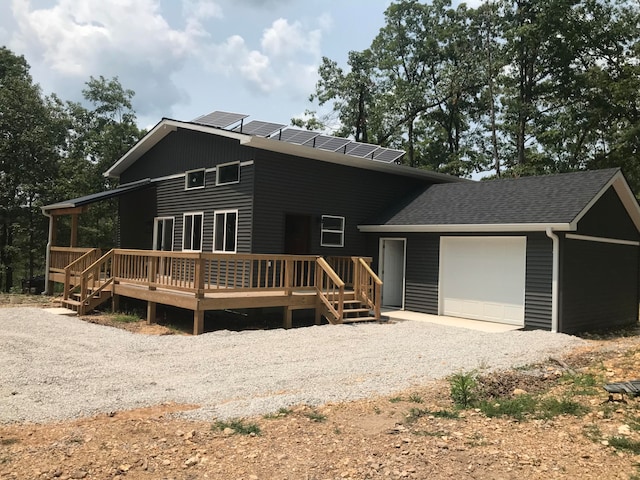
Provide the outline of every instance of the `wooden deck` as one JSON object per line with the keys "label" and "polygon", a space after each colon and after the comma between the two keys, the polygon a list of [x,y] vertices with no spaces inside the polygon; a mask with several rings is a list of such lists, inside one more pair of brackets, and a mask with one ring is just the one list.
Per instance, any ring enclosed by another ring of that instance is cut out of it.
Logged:
{"label": "wooden deck", "polygon": [[157,304],[170,305],[194,311],[194,335],[204,332],[204,311],[268,307],[284,307],[284,328],[292,327],[292,311],[299,309],[314,309],[317,323],[324,317],[331,323],[380,320],[381,281],[370,268],[371,259],[362,257],[333,257],[278,255],[189,253],[117,249],[111,250],[102,256],[100,250],[60,247],[51,247],[50,258],[49,281],[64,283],[62,304],[83,314],[112,298],[116,309],[121,296],[147,301],[147,322],[154,322]]}

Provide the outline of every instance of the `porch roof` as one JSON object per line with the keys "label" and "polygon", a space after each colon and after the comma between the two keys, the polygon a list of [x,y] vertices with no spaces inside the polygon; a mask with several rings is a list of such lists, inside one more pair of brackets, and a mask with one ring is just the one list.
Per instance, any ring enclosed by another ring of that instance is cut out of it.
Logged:
{"label": "porch roof", "polygon": [[123,185],[111,190],[104,191],[64,201],[48,205],[42,207],[42,212],[51,213],[52,211],[70,209],[80,207],[100,201],[112,198],[151,186],[151,180],[149,178]]}

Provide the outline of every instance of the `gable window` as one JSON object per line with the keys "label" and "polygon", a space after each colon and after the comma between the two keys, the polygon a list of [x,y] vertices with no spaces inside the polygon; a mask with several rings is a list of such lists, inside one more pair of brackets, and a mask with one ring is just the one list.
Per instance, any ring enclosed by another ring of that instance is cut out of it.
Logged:
{"label": "gable window", "polygon": [[183,251],[201,251],[202,249],[203,221],[204,213],[185,213],[183,217]]}
{"label": "gable window", "polygon": [[235,253],[237,246],[237,230],[238,210],[227,210],[225,211],[216,211],[214,214],[214,244],[213,252]]}
{"label": "gable window", "polygon": [[200,169],[196,170],[188,171],[185,174],[185,189],[193,189],[204,188],[205,184],[205,169]]}
{"label": "gable window", "polygon": [[341,216],[323,215],[321,221],[321,246],[326,247],[344,247],[344,238],[345,218]]}
{"label": "gable window", "polygon": [[232,163],[222,164],[217,166],[216,185],[224,185],[228,184],[239,183],[240,179],[240,162],[234,162]]}

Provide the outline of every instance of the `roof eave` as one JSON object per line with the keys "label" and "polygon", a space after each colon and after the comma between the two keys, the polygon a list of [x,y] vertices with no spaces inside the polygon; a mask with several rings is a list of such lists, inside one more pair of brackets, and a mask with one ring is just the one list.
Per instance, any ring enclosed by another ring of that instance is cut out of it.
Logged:
{"label": "roof eave", "polygon": [[480,233],[503,232],[522,232],[545,231],[549,228],[555,231],[572,231],[571,223],[506,223],[504,224],[444,224],[422,225],[358,225],[359,231],[363,232],[392,233],[416,233],[421,232],[425,233],[454,232],[462,233],[469,232]]}

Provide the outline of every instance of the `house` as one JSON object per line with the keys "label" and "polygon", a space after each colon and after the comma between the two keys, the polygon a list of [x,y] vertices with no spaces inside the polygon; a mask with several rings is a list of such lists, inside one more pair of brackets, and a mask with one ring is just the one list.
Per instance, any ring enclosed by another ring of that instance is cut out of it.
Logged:
{"label": "house", "polygon": [[[48,251],[50,280],[65,282],[67,289],[83,287],[87,296],[98,290],[148,300],[151,319],[157,302],[194,309],[194,332],[202,331],[202,311],[242,306],[231,294],[255,292],[250,306],[283,306],[290,324],[290,309],[312,308],[332,321],[342,321],[349,302],[357,304],[352,313],[371,310],[377,318],[381,306],[514,324],[523,327],[568,332],[627,325],[638,320],[640,209],[621,172],[615,169],[526,178],[475,182],[395,164],[402,152],[264,122],[244,122],[246,116],[217,112],[190,122],[163,119],[105,173],[120,182],[120,188],[43,207],[43,212],[52,217]],[[55,245],[55,219],[62,215],[77,216],[93,202],[112,197],[119,198],[119,249],[89,275],[89,262],[98,260],[98,252],[73,251],[77,237],[67,249]],[[256,300],[257,290],[285,290],[286,298]],[[322,301],[295,296],[313,286]],[[195,292],[194,298],[168,297],[171,289]],[[345,297],[345,285],[353,287],[355,297]],[[83,265],[86,279],[76,276]],[[84,296],[82,302],[89,306],[93,301]]]}

